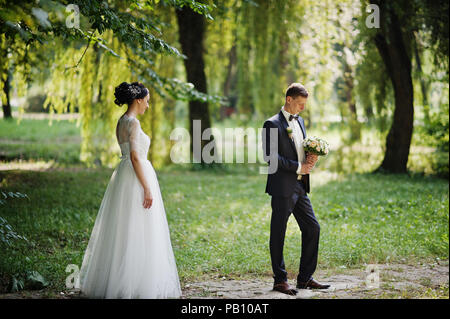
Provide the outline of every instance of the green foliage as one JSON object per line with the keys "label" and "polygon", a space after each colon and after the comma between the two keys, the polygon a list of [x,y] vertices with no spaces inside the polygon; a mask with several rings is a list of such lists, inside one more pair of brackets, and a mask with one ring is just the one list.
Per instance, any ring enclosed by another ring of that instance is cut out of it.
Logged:
{"label": "green foliage", "polygon": [[440,175],[449,179],[449,103],[443,105],[443,106],[439,111],[432,114],[428,123],[426,123],[425,128],[426,133],[430,136],[432,141],[432,145],[437,149],[433,163],[434,168],[438,173]]}
{"label": "green foliage", "polygon": [[426,131],[434,140],[435,145],[439,151],[449,152],[449,103],[443,105],[443,107],[433,114],[430,119],[430,122],[426,124]]}
{"label": "green foliage", "polygon": [[[200,2],[201,1],[189,0],[164,0],[160,2],[162,2],[166,3],[174,7],[178,7],[181,8],[185,6],[188,6],[196,13],[204,15],[207,19],[213,20],[213,18],[210,13],[212,9],[217,6],[213,3],[209,4]],[[153,0],[153,1],[156,5],[159,1],[160,0]]]}
{"label": "green foliage", "polygon": [[449,1],[427,1],[423,0],[418,2],[419,4],[417,17],[419,26],[427,31],[425,34],[426,40],[433,54],[433,67],[437,72],[446,71],[446,80],[448,83],[449,75]]}
{"label": "green foliage", "polygon": [[[31,80],[21,68],[30,69],[31,59],[25,59],[30,51],[47,54],[44,60],[48,62],[48,76],[44,86],[47,97],[44,103],[44,109],[49,108],[50,113],[80,110],[83,140],[80,160],[89,164],[113,165],[115,161],[113,154],[115,140],[113,134],[119,111],[114,106],[114,87],[124,81],[131,82],[134,77],[153,89],[155,93],[164,97],[168,94],[175,99],[223,102],[220,96],[212,96],[199,92],[189,83],[184,83],[170,76],[160,76],[155,70],[155,60],[161,55],[166,55],[185,58],[177,49],[163,40],[162,31],[163,23],[154,11],[161,3],[150,1],[75,1],[70,3],[79,7],[79,26],[69,27],[66,22],[76,14],[69,15],[65,12],[68,2],[47,0],[35,4],[25,1],[7,7],[1,2],[0,25],[2,55],[12,57],[0,65],[0,74],[4,82],[11,69],[18,83],[26,86]],[[211,5],[186,1],[168,1],[163,4],[175,7],[190,6],[193,10],[210,18]],[[24,96],[27,90],[23,89],[20,95]]]}
{"label": "green foliage", "polygon": [[35,290],[39,290],[45,288],[49,284],[44,278],[41,274],[36,271],[28,271],[26,275],[26,282],[25,287],[28,289]]}
{"label": "green foliage", "polygon": [[[26,240],[26,238],[16,233],[8,223],[6,219],[0,216],[0,243],[3,245],[11,246],[13,245],[13,241],[20,239]],[[4,200],[2,200],[2,205],[4,204]],[[3,191],[2,194],[4,194]]]}
{"label": "green foliage", "polygon": [[[20,1],[16,5],[7,7],[2,2],[0,14],[0,31],[10,43],[20,43],[17,35],[30,46],[35,42],[48,44],[60,39],[65,40],[64,45],[56,48],[64,50],[69,46],[73,47],[79,45],[80,41],[86,41],[88,46],[93,45],[118,58],[127,59],[130,65],[136,64],[146,68],[150,67],[149,73],[145,76],[153,85],[163,87],[168,90],[171,94],[180,98],[205,100],[210,99],[216,100],[220,97],[211,97],[196,91],[191,85],[168,78],[160,78],[158,74],[151,70],[156,54],[167,54],[179,57],[184,57],[176,48],[165,42],[162,38],[161,24],[157,14],[153,13],[159,3],[151,1],[142,2],[138,1],[117,2],[113,1],[92,1],[82,0],[69,2],[70,4],[77,5],[80,11],[80,26],[70,27],[66,25],[67,19],[72,17],[65,12],[68,2],[47,0],[39,2],[40,7],[27,1]],[[164,1],[168,5],[175,7],[190,6],[193,10],[210,18],[211,5],[186,0],[180,1]],[[134,56],[124,52],[117,52],[115,48],[111,46],[111,35],[123,45],[133,52]],[[144,64],[138,61],[138,57],[143,60]],[[41,14],[34,14],[38,10]]]}
{"label": "green foliage", "polygon": [[255,112],[266,115],[271,114],[282,105],[283,101],[282,95],[286,85],[287,59],[291,49],[288,37],[288,24],[293,16],[288,15],[289,10],[296,11],[295,2],[289,1],[255,1],[253,2],[242,2],[237,9],[237,22],[238,26],[236,32],[237,58],[237,92],[238,99],[237,106],[244,118],[244,122],[248,121]]}
{"label": "green foliage", "polygon": [[[302,114],[308,125],[322,123],[330,116],[342,115],[344,120],[352,129],[348,138],[349,144],[360,138],[361,118],[376,122],[382,135],[389,129],[394,105],[394,94],[387,72],[373,43],[374,30],[365,25],[367,1],[356,2],[347,0],[337,2],[291,1],[198,1],[180,0],[76,1],[46,0],[37,2],[21,1],[10,4],[5,1],[0,1],[0,55],[9,57],[0,61],[0,74],[3,81],[11,74],[12,86],[19,96],[25,96],[30,84],[44,85],[47,96],[45,107],[50,113],[80,110],[83,144],[80,158],[91,165],[95,163],[112,166],[114,162],[114,124],[121,111],[113,105],[112,93],[115,85],[123,81],[139,80],[150,88],[153,99],[155,115],[147,114],[142,118],[145,130],[158,146],[158,154],[149,154],[156,164],[167,161],[170,142],[163,141],[175,124],[174,118],[186,115],[185,104],[181,103],[175,109],[175,101],[199,100],[210,104],[210,111],[218,119],[221,106],[228,103],[237,109],[236,120],[242,125],[249,125],[252,120],[274,114],[283,103],[283,92],[290,82],[303,82],[310,92],[307,109]],[[448,15],[439,11],[440,4],[425,5],[423,1],[419,1],[404,9],[405,1],[391,6],[405,19],[405,27],[415,30],[415,37],[407,41],[410,48],[417,44],[423,71],[414,73],[415,87],[424,78],[428,88],[424,95],[441,96],[448,82],[448,66],[444,58],[448,51]],[[205,67],[210,95],[199,92],[190,84],[177,80],[184,75],[180,67],[183,56],[177,49],[178,32],[174,18],[174,10],[186,5],[208,18],[205,42]],[[67,28],[66,21],[73,13],[64,11],[70,2],[80,8],[80,27]],[[430,97],[424,108],[439,108],[441,103]],[[354,105],[357,112],[349,113],[348,108]],[[421,120],[421,113],[416,111],[416,119]],[[423,94],[416,89],[415,97]],[[0,92],[4,104],[6,95]],[[219,95],[227,95],[228,102]],[[432,18],[439,14],[440,19]]]}
{"label": "green foliage", "polygon": [[[99,37],[89,36],[97,32],[102,35],[106,30],[110,30],[123,42],[130,45],[139,45],[152,52],[181,55],[178,50],[159,38],[150,33],[150,31],[160,32],[156,22],[150,19],[146,19],[132,14],[116,3],[109,3],[105,1],[89,1],[85,0],[73,1],[57,1],[47,0],[35,4],[28,1],[17,1],[14,6],[8,6],[1,2],[2,11],[0,17],[2,21],[0,32],[12,38],[19,34],[25,41],[32,39],[41,42],[52,39],[56,36],[65,38],[80,39],[87,38],[97,43],[103,42]],[[68,3],[77,5],[82,16],[88,22],[81,27],[69,27],[65,26],[67,14],[65,12]],[[139,6],[134,5],[133,9],[138,9]],[[148,9],[152,7],[147,5],[144,9]],[[129,1],[128,6],[132,3],[137,1]]]}
{"label": "green foliage", "polygon": [[[0,216],[0,250],[14,250],[15,245],[19,239],[28,242],[28,239],[24,236],[20,235],[12,229],[13,228],[4,217]],[[28,198],[28,196],[19,192],[6,191],[0,189],[0,192],[2,196],[0,200],[0,208],[8,204],[7,199],[10,203],[10,200],[16,198]],[[23,289],[25,285],[23,280],[17,279],[14,275],[11,277],[9,291],[14,292],[18,291]],[[0,291],[5,289],[0,287]]]}
{"label": "green foliage", "polygon": [[[19,192],[8,192],[0,191],[3,198],[0,199],[0,205],[5,205],[8,198],[28,198],[28,196]],[[4,221],[5,223],[7,222],[5,221]]]}
{"label": "green foliage", "polygon": [[[4,245],[11,247],[13,246],[14,241],[21,239],[27,241],[26,237],[20,235],[16,233],[6,219],[0,216],[0,247],[4,248]],[[19,192],[6,191],[0,189],[0,192],[2,197],[0,200],[0,207],[8,204],[7,201],[16,198],[25,198],[29,199],[27,195]]]}

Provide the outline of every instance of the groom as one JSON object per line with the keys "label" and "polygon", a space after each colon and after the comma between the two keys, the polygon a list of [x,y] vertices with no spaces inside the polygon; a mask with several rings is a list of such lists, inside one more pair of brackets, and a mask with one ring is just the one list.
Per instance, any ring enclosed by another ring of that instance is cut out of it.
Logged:
{"label": "groom", "polygon": [[[275,173],[269,171],[266,188],[266,193],[272,196],[271,200],[272,212],[270,231],[270,252],[274,277],[274,290],[290,295],[294,295],[298,292],[288,284],[283,254],[284,239],[289,216],[292,212],[302,232],[302,246],[300,264],[296,287],[300,289],[310,288],[315,289],[325,289],[330,286],[321,284],[311,277],[316,268],[317,262],[320,227],[307,194],[310,190],[309,175],[318,159],[316,154],[305,154],[302,143],[306,133],[303,119],[297,114],[305,109],[308,93],[304,86],[299,83],[293,83],[288,88],[285,95],[285,103],[279,113],[265,121],[263,128],[263,142],[264,154],[270,166],[274,165],[270,161],[277,161]],[[275,136],[270,133],[271,129]]]}

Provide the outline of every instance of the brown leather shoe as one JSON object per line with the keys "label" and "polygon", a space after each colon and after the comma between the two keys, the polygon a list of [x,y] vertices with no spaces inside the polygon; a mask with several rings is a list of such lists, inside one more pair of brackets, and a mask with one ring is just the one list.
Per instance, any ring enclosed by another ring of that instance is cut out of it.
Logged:
{"label": "brown leather shoe", "polygon": [[288,282],[283,282],[279,283],[275,283],[273,287],[273,290],[290,295],[294,296],[297,294],[297,290],[289,285]]}
{"label": "brown leather shoe", "polygon": [[327,289],[331,286],[327,284],[321,284],[312,278],[307,282],[297,282],[297,286],[296,287],[300,289],[309,289],[307,288],[316,289]]}

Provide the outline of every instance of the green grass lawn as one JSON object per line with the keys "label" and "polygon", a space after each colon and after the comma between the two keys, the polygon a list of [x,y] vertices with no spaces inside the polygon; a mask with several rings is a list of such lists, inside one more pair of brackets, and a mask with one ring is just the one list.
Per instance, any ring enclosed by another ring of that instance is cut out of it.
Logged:
{"label": "green grass lawn", "polygon": [[[356,174],[327,179],[326,175],[318,174],[310,197],[321,226],[319,268],[346,266],[360,266],[364,263],[411,262],[418,260],[448,259],[448,205],[448,181],[433,178]],[[264,193],[265,177],[249,170],[230,170],[209,172],[193,171],[173,167],[158,172],[159,179],[167,213],[174,251],[181,280],[185,283],[203,274],[239,276],[270,275],[271,271],[268,245],[271,210],[269,196]],[[2,246],[0,268],[4,284],[14,273],[18,277],[27,270],[34,270],[43,275],[54,289],[64,289],[66,275],[65,270],[68,264],[80,265],[101,200],[112,171],[108,169],[85,169],[72,171],[67,169],[42,172],[26,171],[0,171],[0,189],[26,193],[29,199],[13,198],[0,207],[1,213],[15,232],[26,237],[28,241],[16,239],[11,247]],[[295,220],[291,216],[286,236],[285,255],[287,270],[292,275],[296,274],[300,255],[301,235]]]}
{"label": "green grass lawn", "polygon": [[0,161],[8,162],[15,160],[38,161],[53,161],[62,164],[75,164],[79,163],[81,137],[80,136],[80,128],[76,126],[76,122],[65,120],[58,121],[54,119],[51,126],[48,120],[42,119],[23,119],[19,122],[16,118],[11,121],[6,121],[2,120],[0,123]]}
{"label": "green grass lawn", "polygon": [[[67,120],[54,120],[50,126],[48,119],[23,119],[19,122],[16,118],[13,121],[0,121],[0,162],[13,162],[17,161],[38,162],[52,162],[54,166],[65,167],[82,164],[80,160],[80,127],[76,127],[76,122]],[[317,166],[318,169],[342,173],[351,173],[355,172],[362,173],[373,171],[378,167],[383,159],[383,152],[385,141],[385,134],[380,134],[374,125],[362,125],[362,137],[360,141],[351,145],[345,145],[343,141],[348,132],[348,128],[337,123],[327,125],[313,125],[308,131],[309,136],[319,136],[330,142],[331,152],[327,157],[321,159]],[[427,146],[430,142],[421,128],[416,127],[413,134],[408,166],[409,171],[413,173],[432,175],[436,173],[433,164],[438,155],[448,160],[448,154],[437,154],[434,148]],[[248,144],[236,148],[236,153],[244,151],[246,159],[249,151],[253,154],[259,150],[257,142],[259,137],[257,134],[254,139],[249,137]],[[230,118],[222,122],[216,123],[215,127],[224,135],[225,128],[233,128],[237,125]],[[256,130],[262,126],[263,121],[248,122],[248,126]],[[233,141],[225,140],[225,147],[233,147]],[[221,155],[226,151],[221,150]]]}
{"label": "green grass lawn", "polygon": [[[339,144],[339,127],[332,126],[325,130],[318,128],[310,130],[310,135],[316,134],[328,140],[336,149],[327,157],[320,160],[312,177],[312,191],[310,197],[321,227],[319,258],[319,269],[338,267],[361,267],[364,263],[413,262],[419,260],[448,259],[449,235],[449,181],[417,173],[411,176],[367,174],[382,160],[380,137],[371,128],[364,128],[362,142],[346,148]],[[105,190],[113,169],[87,169],[79,163],[80,130],[73,121],[54,121],[50,127],[47,120],[32,120],[24,119],[19,126],[16,121],[0,122],[0,162],[26,161],[55,162],[46,170],[14,170],[0,171],[0,190],[26,193],[28,198],[8,198],[0,207],[0,291],[4,292],[13,277],[21,279],[27,271],[37,271],[49,282],[51,291],[60,291],[65,288],[66,268],[69,264],[80,265]],[[192,281],[202,275],[244,277],[256,275],[271,276],[269,249],[270,197],[264,193],[266,176],[258,174],[259,165],[229,164],[224,167],[201,171],[173,165],[157,171],[166,209],[174,251],[182,284]],[[292,216],[288,225],[285,246],[285,261],[290,276],[296,276],[300,256],[301,235],[295,220]],[[420,171],[427,166],[426,159],[431,155],[421,149],[420,138],[414,138],[409,166]],[[26,239],[11,239],[9,246],[4,239],[11,234],[23,235]]]}

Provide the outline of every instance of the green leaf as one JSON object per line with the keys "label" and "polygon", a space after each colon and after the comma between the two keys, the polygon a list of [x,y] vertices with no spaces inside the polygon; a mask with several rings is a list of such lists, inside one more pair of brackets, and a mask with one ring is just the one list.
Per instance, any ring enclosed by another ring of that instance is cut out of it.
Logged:
{"label": "green leaf", "polygon": [[32,13],[36,18],[41,26],[47,29],[51,27],[51,23],[48,20],[48,13],[45,11],[39,8],[32,8]]}
{"label": "green leaf", "polygon": [[24,289],[24,282],[22,280],[15,278],[17,277],[12,277],[11,288],[10,287],[10,292],[17,292]]}
{"label": "green leaf", "polygon": [[35,290],[39,290],[44,288],[49,285],[48,284],[48,283],[41,274],[36,271],[30,271],[32,272],[28,272],[26,280],[26,286],[28,289]]}

